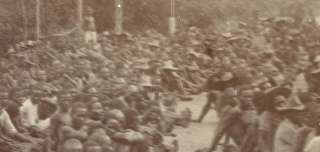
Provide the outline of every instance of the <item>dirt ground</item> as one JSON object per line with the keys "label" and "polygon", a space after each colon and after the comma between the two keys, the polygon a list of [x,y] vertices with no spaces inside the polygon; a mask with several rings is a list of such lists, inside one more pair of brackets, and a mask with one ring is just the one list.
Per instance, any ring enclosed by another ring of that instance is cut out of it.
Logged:
{"label": "dirt ground", "polygon": [[[216,114],[214,110],[211,110],[202,123],[192,123],[189,128],[185,128],[177,127],[174,132],[177,136],[179,141],[179,145],[180,149],[179,152],[194,152],[195,150],[204,148],[209,146],[210,143],[213,135],[214,127],[216,126],[217,120]],[[178,109],[179,111],[185,109],[183,108],[189,107],[193,113],[193,118],[195,119],[198,117],[202,107],[205,103],[206,99],[206,95],[205,94],[201,94],[194,97],[193,101],[183,102],[179,102]]]}

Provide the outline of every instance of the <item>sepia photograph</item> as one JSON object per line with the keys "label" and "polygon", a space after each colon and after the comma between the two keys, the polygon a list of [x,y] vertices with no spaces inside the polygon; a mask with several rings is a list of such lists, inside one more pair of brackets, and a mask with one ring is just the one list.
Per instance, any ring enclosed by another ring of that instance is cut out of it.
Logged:
{"label": "sepia photograph", "polygon": [[0,152],[320,152],[320,0],[0,0]]}

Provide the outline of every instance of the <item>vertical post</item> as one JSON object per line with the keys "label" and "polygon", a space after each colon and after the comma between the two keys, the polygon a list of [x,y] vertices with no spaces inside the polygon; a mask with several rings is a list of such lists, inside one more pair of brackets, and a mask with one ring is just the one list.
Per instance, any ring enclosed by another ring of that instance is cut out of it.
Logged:
{"label": "vertical post", "polygon": [[175,11],[175,0],[171,0],[170,6],[171,10],[170,14],[171,14],[169,18],[169,33],[171,36],[175,36],[174,35],[176,31],[176,26]]}
{"label": "vertical post", "polygon": [[123,32],[123,0],[115,0],[115,27],[114,31],[115,29],[115,34],[117,35],[121,35]]}
{"label": "vertical post", "polygon": [[26,41],[28,37],[28,31],[27,27],[28,23],[26,11],[25,0],[20,0],[21,4],[21,10],[23,21],[23,35],[24,41]]}
{"label": "vertical post", "polygon": [[80,33],[82,32],[83,18],[83,0],[78,0],[78,26]]}
{"label": "vertical post", "polygon": [[40,9],[40,0],[36,0],[36,39],[38,40],[40,39],[41,25],[41,19],[40,12],[41,14]]}

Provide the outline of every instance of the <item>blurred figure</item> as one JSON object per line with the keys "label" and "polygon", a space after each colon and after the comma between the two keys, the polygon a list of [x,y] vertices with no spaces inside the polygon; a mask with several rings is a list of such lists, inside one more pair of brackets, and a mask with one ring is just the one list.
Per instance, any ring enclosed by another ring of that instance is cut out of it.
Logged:
{"label": "blurred figure", "polygon": [[85,13],[87,13],[84,20],[84,26],[83,28],[85,33],[84,40],[85,38],[85,43],[90,44],[90,43],[92,44],[96,44],[97,42],[97,35],[95,22],[95,18],[93,16],[93,9],[90,7],[88,7],[86,11],[88,11]]}

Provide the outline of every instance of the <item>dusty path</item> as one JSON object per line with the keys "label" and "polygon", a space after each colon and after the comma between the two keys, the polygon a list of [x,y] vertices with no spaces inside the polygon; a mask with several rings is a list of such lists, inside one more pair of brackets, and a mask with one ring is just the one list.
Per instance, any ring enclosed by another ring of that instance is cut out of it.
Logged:
{"label": "dusty path", "polygon": [[[203,147],[208,147],[212,138],[213,134],[214,127],[216,126],[217,120],[216,114],[214,110],[211,110],[202,123],[192,123],[189,128],[183,128],[177,127],[174,132],[177,134],[179,141],[180,148],[179,152],[193,152],[198,149],[205,148]],[[195,96],[193,101],[185,102],[179,102],[178,109],[181,110],[187,107],[189,107],[193,113],[193,118],[195,119],[198,117],[202,107],[205,104],[206,98],[205,94],[203,94]]]}

